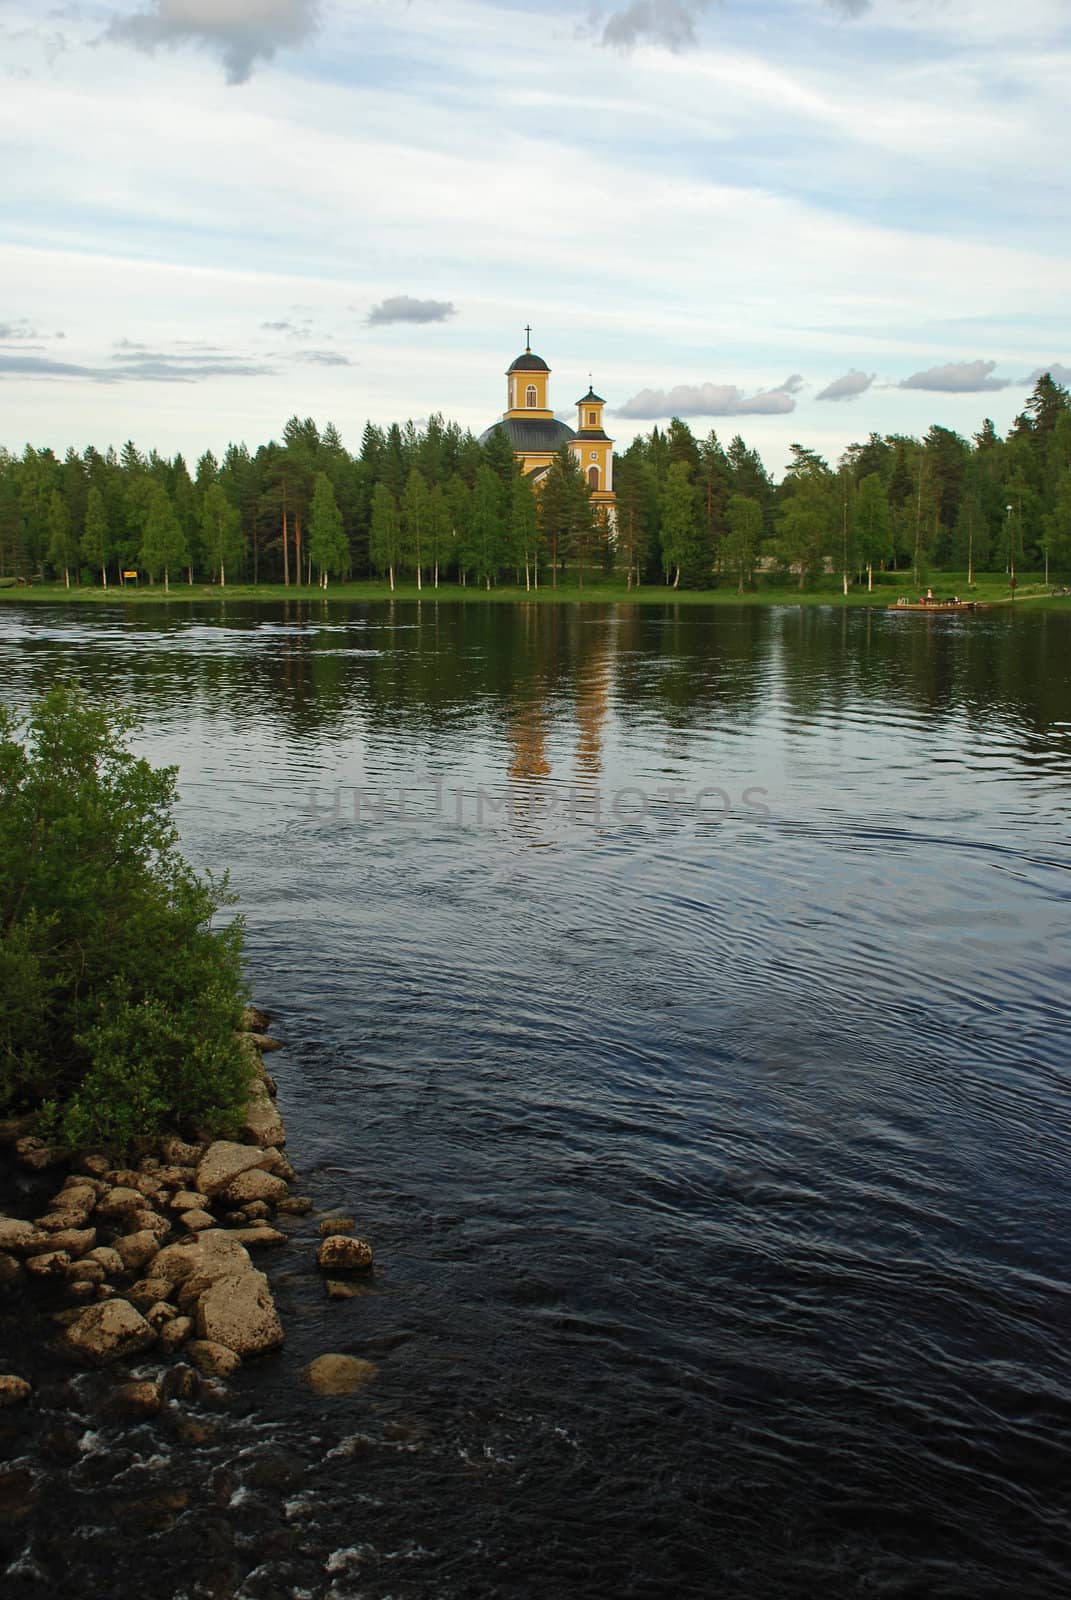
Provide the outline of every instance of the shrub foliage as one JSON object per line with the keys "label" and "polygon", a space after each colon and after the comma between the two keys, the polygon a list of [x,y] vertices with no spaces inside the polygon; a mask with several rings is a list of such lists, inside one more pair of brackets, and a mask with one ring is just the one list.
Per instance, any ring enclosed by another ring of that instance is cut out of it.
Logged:
{"label": "shrub foliage", "polygon": [[225,878],[200,877],[180,854],[173,817],[177,768],[155,769],[127,749],[134,718],[117,706],[92,700],[76,686],[60,685],[38,700],[24,725],[0,707],[0,1109],[44,1108],[46,1127],[72,1149],[90,1143],[125,1149],[171,1126],[234,1127],[248,1091],[248,1070],[234,1033],[243,997],[241,919],[215,928],[215,915],[234,902]]}

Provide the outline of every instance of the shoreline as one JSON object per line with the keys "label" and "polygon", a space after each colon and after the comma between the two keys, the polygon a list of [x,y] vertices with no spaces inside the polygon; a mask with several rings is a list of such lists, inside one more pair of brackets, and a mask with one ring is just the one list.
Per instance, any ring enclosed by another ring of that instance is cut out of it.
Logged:
{"label": "shoreline", "polygon": [[[545,585],[530,590],[504,585],[488,590],[475,586],[397,584],[392,592],[387,582],[369,581],[339,584],[324,591],[318,586],[237,584],[221,589],[215,585],[175,583],[166,594],[160,586],[67,587],[62,584],[39,584],[0,588],[0,604],[129,605],[252,604],[362,602],[400,601],[421,603],[475,605],[497,604],[556,605],[605,604],[644,606],[833,607],[840,609],[896,609],[895,600],[905,587],[883,582],[875,591],[851,590],[845,596],[840,588],[798,590],[794,585],[762,588],[740,594],[729,588],[678,590],[662,586],[642,586],[629,590],[622,584],[596,583],[582,587],[572,583],[555,588]],[[1039,576],[1020,585],[1013,599],[1001,575],[968,588],[961,574],[935,574],[937,585],[986,606],[1012,609],[1025,603],[1057,610],[1071,609],[1071,595],[1055,595]]]}

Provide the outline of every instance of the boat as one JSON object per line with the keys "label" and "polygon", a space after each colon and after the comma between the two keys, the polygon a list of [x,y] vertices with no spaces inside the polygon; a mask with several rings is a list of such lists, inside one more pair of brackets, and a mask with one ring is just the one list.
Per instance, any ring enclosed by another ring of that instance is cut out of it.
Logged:
{"label": "boat", "polygon": [[892,605],[888,605],[887,609],[899,612],[954,613],[984,610],[989,608],[986,603],[975,601],[924,599],[913,601],[901,599]]}

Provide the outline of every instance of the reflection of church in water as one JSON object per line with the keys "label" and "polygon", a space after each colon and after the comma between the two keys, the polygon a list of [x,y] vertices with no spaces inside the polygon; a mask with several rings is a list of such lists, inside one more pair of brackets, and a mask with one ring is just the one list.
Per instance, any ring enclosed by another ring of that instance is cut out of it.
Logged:
{"label": "reflection of church in water", "polygon": [[481,435],[480,442],[485,443],[497,426],[505,429],[524,473],[536,486],[545,475],[557,451],[566,443],[579,462],[593,501],[605,521],[611,525],[616,497],[613,487],[613,441],[603,428],[603,412],[606,402],[591,388],[577,403],[577,426],[575,430],[555,416],[549,401],[550,370],[546,362],[530,349],[530,327],[525,351],[513,361],[507,372],[507,408],[499,421]]}

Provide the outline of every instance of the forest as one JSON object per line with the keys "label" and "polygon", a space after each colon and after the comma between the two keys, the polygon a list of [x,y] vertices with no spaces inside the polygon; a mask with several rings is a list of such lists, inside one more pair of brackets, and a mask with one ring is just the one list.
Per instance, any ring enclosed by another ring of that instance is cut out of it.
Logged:
{"label": "forest", "polygon": [[970,440],[936,424],[921,438],[875,434],[848,447],[835,467],[799,443],[779,484],[739,435],[724,446],[714,431],[700,439],[681,418],[636,439],[615,460],[616,528],[609,532],[592,503],[575,454],[563,447],[537,488],[520,475],[505,432],[497,428],[485,443],[437,414],[424,424],[365,425],[357,453],[347,450],[336,427],[292,416],[278,440],[251,449],[231,443],[219,460],[207,450],[191,468],[181,455],[143,454],[131,440],[119,450],[0,449],[0,579],[105,586],[126,582],[308,585],[379,576],[390,583],[550,586],[611,573],[630,587],[654,582],[692,589],[731,586],[742,592],[766,581],[804,586],[835,573],[843,586],[871,586],[881,572],[902,572],[917,586],[932,572],[1026,571],[1065,575],[1071,566],[1071,394],[1046,373],[1004,437],[987,418]]}

